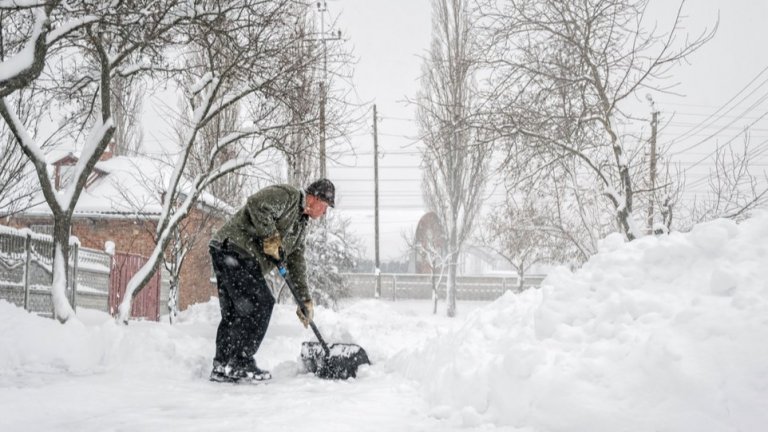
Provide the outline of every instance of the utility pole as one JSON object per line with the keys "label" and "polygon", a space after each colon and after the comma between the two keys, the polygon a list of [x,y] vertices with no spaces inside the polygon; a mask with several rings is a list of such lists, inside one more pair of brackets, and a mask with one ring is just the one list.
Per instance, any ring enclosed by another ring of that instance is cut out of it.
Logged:
{"label": "utility pole", "polygon": [[654,203],[655,193],[656,171],[656,151],[657,135],[658,113],[654,108],[653,102],[651,99],[652,112],[650,146],[650,167],[649,171],[650,175],[650,190],[647,220],[648,231],[652,235],[654,231]]}
{"label": "utility pole", "polygon": [[320,15],[321,25],[320,41],[322,42],[323,70],[322,79],[320,83],[320,112],[319,116],[320,126],[320,178],[326,178],[326,115],[327,93],[328,84],[327,81],[327,41],[332,40],[337,40],[341,39],[341,31],[334,32],[332,36],[328,37],[325,33],[324,16],[328,10],[326,1],[317,1],[317,9]]}
{"label": "utility pole", "polygon": [[327,65],[327,44],[325,35],[324,20],[324,16],[327,11],[327,5],[325,1],[316,3],[321,19],[321,37],[323,54],[323,73],[322,80],[320,84],[320,165],[320,178],[326,178],[326,130],[325,119],[326,97]]}
{"label": "utility pole", "polygon": [[374,218],[375,228],[375,273],[376,279],[375,298],[381,298],[381,292],[380,260],[379,233],[379,190],[378,167],[378,150],[377,127],[377,107],[375,103],[373,106],[373,130],[374,152],[374,178],[375,186],[374,190],[375,212]]}

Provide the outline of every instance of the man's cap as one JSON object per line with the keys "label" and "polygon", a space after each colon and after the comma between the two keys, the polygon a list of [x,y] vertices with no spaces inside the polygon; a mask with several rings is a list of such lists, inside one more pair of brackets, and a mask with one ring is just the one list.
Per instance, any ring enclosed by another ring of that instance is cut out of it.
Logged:
{"label": "man's cap", "polygon": [[330,180],[326,179],[319,179],[308,186],[305,190],[307,194],[313,195],[324,201],[331,207],[335,207],[335,186]]}

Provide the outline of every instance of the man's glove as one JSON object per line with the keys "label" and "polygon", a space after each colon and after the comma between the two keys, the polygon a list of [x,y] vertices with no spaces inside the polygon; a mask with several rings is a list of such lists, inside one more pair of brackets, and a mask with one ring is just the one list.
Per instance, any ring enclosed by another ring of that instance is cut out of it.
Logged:
{"label": "man's glove", "polygon": [[280,234],[277,231],[272,235],[263,239],[263,251],[267,257],[271,259],[273,262],[278,263],[282,262],[284,258],[284,253],[282,250]]}
{"label": "man's glove", "polygon": [[314,313],[313,310],[313,300],[308,300],[303,302],[304,307],[307,313],[306,316],[302,313],[302,309],[301,306],[298,306],[296,312],[297,316],[306,329],[308,327],[309,323],[313,318]]}

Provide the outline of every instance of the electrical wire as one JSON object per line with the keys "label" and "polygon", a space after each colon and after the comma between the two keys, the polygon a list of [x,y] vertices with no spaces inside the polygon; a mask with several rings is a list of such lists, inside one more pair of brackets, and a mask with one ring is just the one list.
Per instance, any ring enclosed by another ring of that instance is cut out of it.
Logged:
{"label": "electrical wire", "polygon": [[[670,154],[670,156],[675,156],[684,153],[705,143],[712,138],[740,119],[743,115],[733,120],[725,126],[721,128],[717,131],[711,134],[705,138],[683,149]],[[749,107],[743,114],[751,111],[768,98],[768,93],[766,93],[756,102]],[[747,128],[753,125],[763,118],[768,114],[768,110],[766,112],[751,123],[747,127]],[[768,79],[765,81],[768,82]]]}
{"label": "electrical wire", "polygon": [[[751,80],[744,86],[737,93],[700,123],[699,126],[707,123],[710,119],[716,115],[738,97],[758,79],[762,75],[768,70],[768,66],[766,66]],[[676,138],[672,140],[673,143],[681,140],[691,132],[697,130],[698,126],[695,126]],[[727,111],[717,118],[719,119],[726,115],[742,102],[744,101],[745,97]],[[752,93],[764,85],[768,80],[768,79],[762,81],[758,87],[754,89]]]}

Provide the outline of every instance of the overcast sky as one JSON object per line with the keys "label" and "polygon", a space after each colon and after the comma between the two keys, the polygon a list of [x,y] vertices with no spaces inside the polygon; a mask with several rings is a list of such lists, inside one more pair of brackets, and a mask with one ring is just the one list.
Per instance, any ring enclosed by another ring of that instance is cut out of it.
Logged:
{"label": "overcast sky", "polygon": [[[418,91],[421,62],[429,42],[431,26],[429,0],[391,0],[387,1],[331,0],[326,2],[330,15],[339,17],[338,25],[358,59],[353,80],[361,100],[377,103],[380,119],[379,125],[381,209],[381,252],[383,258],[394,258],[406,249],[400,233],[412,231],[424,210],[422,206],[418,151],[414,141],[413,108],[402,101]],[[676,68],[670,82],[680,82],[674,91],[680,95],[656,96],[656,107],[661,113],[661,122],[667,126],[660,134],[660,141],[673,140],[672,152],[692,148],[675,158],[681,163],[692,190],[702,190],[706,183],[696,179],[706,176],[710,166],[706,163],[695,164],[713,150],[714,142],[723,143],[733,139],[743,127],[768,112],[768,102],[761,100],[768,92],[768,72],[759,75],[768,65],[767,39],[768,1],[738,0],[697,0],[686,3],[684,27],[693,35],[712,27],[720,15],[719,29],[714,39],[691,58],[689,64]],[[350,138],[358,154],[357,158],[343,160],[344,164],[355,168],[329,167],[329,174],[338,185],[341,202],[337,211],[352,218],[354,228],[365,240],[369,257],[373,257],[373,202],[372,135],[364,130]],[[661,27],[667,24],[669,15],[680,3],[652,0],[650,15],[657,18]],[[753,125],[752,142],[765,148],[768,137],[768,122],[759,121]],[[743,88],[742,93],[714,117],[707,119]],[[763,154],[760,169],[765,169],[768,155]],[[638,100],[639,110],[646,110],[647,102]],[[744,87],[757,76],[751,86]]]}
{"label": "overcast sky", "polygon": [[[330,15],[339,17],[338,24],[344,35],[345,43],[350,45],[358,59],[355,69],[354,82],[360,102],[377,103],[378,121],[380,205],[380,234],[382,259],[396,258],[406,249],[402,234],[413,230],[424,211],[421,195],[419,162],[421,157],[415,143],[417,133],[414,122],[414,108],[405,102],[406,97],[413,97],[419,89],[419,75],[423,56],[431,38],[430,3],[424,0],[363,1],[359,0],[334,0],[326,2]],[[357,157],[343,157],[340,161],[345,167],[329,166],[329,175],[337,184],[340,196],[339,213],[352,219],[353,229],[363,238],[369,258],[373,258],[374,230],[373,194],[374,188],[373,160],[372,111],[368,111],[365,127],[349,138],[355,147]]]}

